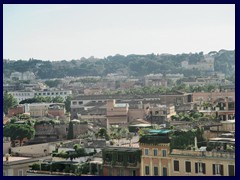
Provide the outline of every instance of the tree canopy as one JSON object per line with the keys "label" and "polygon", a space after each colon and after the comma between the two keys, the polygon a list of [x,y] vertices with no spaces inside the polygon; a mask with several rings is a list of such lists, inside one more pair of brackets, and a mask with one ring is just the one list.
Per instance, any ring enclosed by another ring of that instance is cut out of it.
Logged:
{"label": "tree canopy", "polygon": [[3,100],[3,110],[5,114],[9,114],[8,113],[9,108],[16,106],[18,103],[17,104],[17,99],[12,96],[12,95],[5,91],[4,93]]}
{"label": "tree canopy", "polygon": [[[20,142],[20,147],[22,144],[22,142],[24,138],[30,139],[34,137],[35,133],[35,129],[31,126],[27,124],[18,124],[10,123],[6,125],[5,125],[3,129],[4,138],[5,137],[10,137],[13,143],[15,140],[19,140]],[[14,142],[13,145],[15,145]]]}

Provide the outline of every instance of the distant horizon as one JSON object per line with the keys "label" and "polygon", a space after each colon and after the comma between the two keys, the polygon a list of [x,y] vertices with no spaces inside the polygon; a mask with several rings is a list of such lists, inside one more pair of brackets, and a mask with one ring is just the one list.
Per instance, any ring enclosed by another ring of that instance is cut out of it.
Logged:
{"label": "distant horizon", "polygon": [[69,60],[64,59],[54,60],[47,59],[43,59],[32,57],[31,57],[27,59],[20,59],[22,58],[17,59],[3,58],[3,60],[9,60],[16,61],[20,60],[27,61],[31,59],[37,60],[48,61],[61,61],[65,60],[65,61],[80,60],[83,58],[90,59],[88,58],[94,57],[96,59],[103,59],[108,57],[109,56],[114,56],[118,55],[125,56],[125,57],[131,55],[150,55],[148,54],[162,55],[166,54],[173,55],[190,54],[193,54],[203,52],[204,56],[205,55],[211,52],[218,52],[222,50],[227,51],[235,51],[235,49],[222,49],[218,50],[214,50],[207,52],[206,53],[202,51],[196,52],[185,52],[173,54],[174,53],[155,53],[139,54],[129,54],[125,55],[121,54],[109,55],[106,56],[101,58],[99,57],[92,56],[86,57],[82,57],[78,59],[67,59]]}
{"label": "distant horizon", "polygon": [[7,59],[26,59],[33,58],[53,61],[79,59],[82,57],[92,57],[103,58],[112,55],[120,54],[124,55],[133,54],[157,54],[166,53],[171,54],[203,52],[206,53],[216,49],[235,49],[235,4],[3,4],[3,57]]}

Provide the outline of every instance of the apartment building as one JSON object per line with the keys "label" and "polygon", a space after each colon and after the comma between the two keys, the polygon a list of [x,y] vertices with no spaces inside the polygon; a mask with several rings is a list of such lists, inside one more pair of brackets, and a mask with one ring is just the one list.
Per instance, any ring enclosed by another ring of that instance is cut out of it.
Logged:
{"label": "apartment building", "polygon": [[151,132],[155,134],[153,135],[146,135],[139,139],[139,147],[142,151],[141,164],[141,176],[170,176],[171,174],[171,158],[169,157],[170,151],[170,140],[168,134],[172,131],[168,130],[156,130]]}
{"label": "apartment building", "polygon": [[140,176],[141,153],[141,152],[142,151],[137,148],[123,147],[108,147],[103,149],[102,153],[103,161],[103,166],[102,164],[103,170],[103,176]]}
{"label": "apartment building", "polygon": [[170,149],[170,140],[168,135],[170,132],[170,130],[152,130],[151,134],[142,137],[139,142],[140,142],[139,146],[143,153],[141,159],[141,176],[235,176],[235,152],[233,151],[216,150],[208,151],[200,148],[200,150],[188,150]]}

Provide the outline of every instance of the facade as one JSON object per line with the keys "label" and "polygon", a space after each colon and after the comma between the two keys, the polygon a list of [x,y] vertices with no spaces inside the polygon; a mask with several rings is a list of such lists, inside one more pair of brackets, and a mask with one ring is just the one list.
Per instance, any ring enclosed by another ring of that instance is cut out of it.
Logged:
{"label": "facade", "polygon": [[144,77],[145,81],[145,86],[161,87],[167,87],[167,82],[165,78],[164,78],[162,74],[148,74],[150,75],[147,75]]}
{"label": "facade", "polygon": [[31,117],[43,117],[47,115],[49,106],[50,106],[50,103],[32,103],[34,104],[30,104],[28,105],[29,109],[29,112]]}
{"label": "facade", "polygon": [[25,157],[11,157],[11,156],[7,158],[5,157],[3,157],[3,176],[26,176],[27,174],[27,170],[31,169],[29,167],[30,165],[39,161],[38,159]]}
{"label": "facade", "polygon": [[8,117],[10,117],[15,116],[19,114],[23,114],[25,111],[25,109],[23,105],[18,105],[18,106],[11,108],[9,108],[8,113]]}
{"label": "facade", "polygon": [[171,157],[171,162],[172,166],[171,173],[172,176],[235,176],[235,153],[221,152],[207,152],[209,151],[204,152],[187,150],[173,150],[169,156]]}
{"label": "facade", "polygon": [[141,164],[141,176],[170,176],[171,174],[171,158],[169,157],[170,151],[170,140],[168,136],[169,131],[171,130],[167,130],[163,131],[159,130],[156,135],[147,135],[142,137],[139,141],[139,146],[142,151]]}
{"label": "facade", "polygon": [[137,148],[121,147],[107,147],[102,150],[103,158],[103,166],[102,164],[103,170],[103,176],[140,176],[141,153],[141,152],[142,151]]}
{"label": "facade", "polygon": [[37,96],[48,97],[55,98],[53,97],[58,97],[58,96],[63,98],[65,100],[69,95],[70,97],[72,93],[73,92],[69,90],[63,91],[65,90],[48,90],[46,91],[10,91],[9,93],[14,96],[13,97],[17,99],[18,102],[23,101],[23,100],[33,98]]}
{"label": "facade", "polygon": [[116,103],[116,101],[114,100],[108,100],[107,103],[107,114],[108,123],[111,124],[126,124],[128,121],[128,111],[129,105],[126,103]]}
{"label": "facade", "polygon": [[53,103],[49,105],[48,110],[48,114],[54,117],[64,117],[65,113],[65,107],[64,103]]}
{"label": "facade", "polygon": [[[203,150],[186,150],[170,149],[170,140],[168,137],[169,130],[154,130],[153,133],[142,137],[140,140],[140,149],[142,149],[143,154],[141,158],[141,176],[235,176],[235,152],[233,151],[229,152],[220,150],[213,150],[209,151]],[[216,139],[210,140],[212,141]]]}
{"label": "facade", "polygon": [[199,62],[196,63],[198,64],[191,64],[191,65],[187,62],[189,61],[183,61],[181,64],[182,67],[188,69],[195,69],[193,68],[205,71],[214,71],[214,58],[210,56],[205,56],[204,59],[203,59]]}
{"label": "facade", "polygon": [[150,111],[148,111],[149,113],[148,120],[152,122],[152,123],[161,124],[167,121],[170,121],[172,116],[175,115],[176,115],[175,108],[173,105],[167,105],[169,106],[163,105],[151,105],[148,110]]}
{"label": "facade", "polygon": [[10,79],[14,81],[15,80],[34,80],[35,78],[35,76],[33,72],[27,71],[23,73],[17,72],[15,72],[11,73],[10,78]]}

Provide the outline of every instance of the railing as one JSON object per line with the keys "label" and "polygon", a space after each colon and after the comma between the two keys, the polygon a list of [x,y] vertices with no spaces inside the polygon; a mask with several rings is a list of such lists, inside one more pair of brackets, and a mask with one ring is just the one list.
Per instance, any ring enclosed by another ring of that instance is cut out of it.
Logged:
{"label": "railing", "polygon": [[172,155],[176,155],[191,156],[200,157],[205,158],[203,157],[217,158],[234,159],[235,159],[235,152],[225,152],[215,151],[217,152],[213,151],[197,151],[185,150],[181,150],[173,149],[172,153],[170,154]]}

